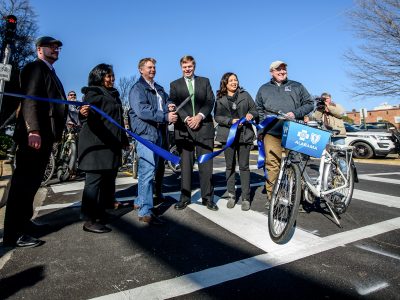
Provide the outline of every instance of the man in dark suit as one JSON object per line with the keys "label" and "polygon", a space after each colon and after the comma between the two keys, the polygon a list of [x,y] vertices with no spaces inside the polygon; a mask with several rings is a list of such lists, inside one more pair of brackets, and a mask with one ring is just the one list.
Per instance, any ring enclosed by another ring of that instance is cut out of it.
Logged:
{"label": "man in dark suit", "polygon": [[[12,176],[5,216],[3,246],[32,247],[38,246],[45,243],[33,236],[40,226],[31,221],[33,214],[33,203],[35,195],[39,188],[52,150],[53,143],[61,139],[66,119],[67,109],[66,105],[32,100],[26,98],[21,101],[14,138],[18,146],[16,154],[16,167]],[[21,93],[27,95],[47,98],[66,99],[63,87],[54,70],[53,65],[58,59],[59,53],[62,45],[61,41],[46,36],[39,38],[36,42],[37,60],[26,65],[21,72],[20,79]]]}
{"label": "man in dark suit", "polygon": [[[211,113],[213,109],[215,98],[208,78],[196,76],[194,74],[196,63],[192,56],[183,56],[180,61],[183,77],[174,81],[170,85],[170,99],[175,103],[177,107],[191,94],[191,98],[178,112],[179,119],[175,125],[175,138],[177,147],[181,157],[181,194],[180,201],[175,205],[175,209],[180,210],[184,209],[191,201],[191,183],[195,152],[197,157],[213,151],[214,137],[214,130],[213,121]],[[218,210],[217,206],[213,201],[214,188],[212,183],[213,161],[210,160],[202,164],[199,164],[200,186],[201,190],[202,204],[207,206],[211,210]]]}

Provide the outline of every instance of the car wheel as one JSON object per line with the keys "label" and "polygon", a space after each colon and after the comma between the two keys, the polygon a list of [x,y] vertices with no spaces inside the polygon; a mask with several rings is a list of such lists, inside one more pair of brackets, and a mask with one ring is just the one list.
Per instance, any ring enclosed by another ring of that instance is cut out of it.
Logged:
{"label": "car wheel", "polygon": [[374,154],[373,149],[368,144],[361,142],[356,142],[353,146],[354,148],[353,153],[355,158],[367,159],[371,158]]}

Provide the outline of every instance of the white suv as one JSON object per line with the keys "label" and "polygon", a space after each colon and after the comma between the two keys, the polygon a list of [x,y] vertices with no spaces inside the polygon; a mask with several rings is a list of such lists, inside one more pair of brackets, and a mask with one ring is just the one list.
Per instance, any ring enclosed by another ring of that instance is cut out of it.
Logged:
{"label": "white suv", "polygon": [[349,124],[345,122],[345,127],[347,132],[347,136],[345,140],[346,145],[350,145],[354,147],[354,152],[353,154],[355,158],[362,158],[366,159],[375,156],[385,156],[391,153],[395,153],[395,145],[393,141],[392,133],[364,131]]}

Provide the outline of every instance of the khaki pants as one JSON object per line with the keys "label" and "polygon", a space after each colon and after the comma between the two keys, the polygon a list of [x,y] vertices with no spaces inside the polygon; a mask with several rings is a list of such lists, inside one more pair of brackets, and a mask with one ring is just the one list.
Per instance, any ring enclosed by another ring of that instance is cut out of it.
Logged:
{"label": "khaki pants", "polygon": [[265,159],[265,165],[267,172],[268,177],[266,181],[266,188],[267,194],[269,199],[271,199],[275,181],[279,174],[280,166],[281,162],[282,154],[284,150],[281,145],[281,137],[274,136],[266,134],[263,139],[266,158]]}

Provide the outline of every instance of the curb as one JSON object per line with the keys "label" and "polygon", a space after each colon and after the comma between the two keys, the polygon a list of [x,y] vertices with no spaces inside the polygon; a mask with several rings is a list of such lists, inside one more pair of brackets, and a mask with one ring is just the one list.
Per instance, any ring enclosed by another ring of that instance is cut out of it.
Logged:
{"label": "curb", "polygon": [[0,229],[3,229],[4,225],[5,207],[7,199],[9,189],[11,181],[12,169],[10,164],[5,163],[5,161],[0,161],[1,172],[0,183]]}
{"label": "curb", "polygon": [[1,171],[0,176],[0,208],[2,208],[6,203],[7,196],[11,180],[12,172],[11,164],[7,163],[4,162],[6,161],[1,161],[0,164]]}

